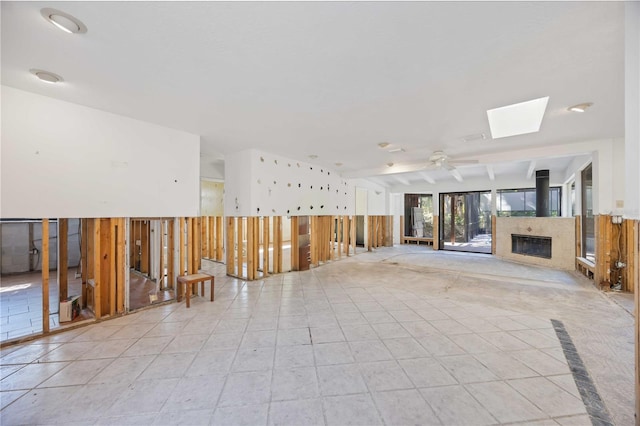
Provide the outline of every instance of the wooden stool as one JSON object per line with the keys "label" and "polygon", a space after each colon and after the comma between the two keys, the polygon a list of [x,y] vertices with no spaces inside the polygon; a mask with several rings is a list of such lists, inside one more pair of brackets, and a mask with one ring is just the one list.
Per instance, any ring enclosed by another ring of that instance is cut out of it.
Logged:
{"label": "wooden stool", "polygon": [[199,282],[201,283],[201,292],[203,297],[205,293],[205,289],[204,286],[206,281],[210,281],[211,301],[214,301],[214,276],[207,274],[201,273],[196,274],[186,275],[177,277],[178,289],[178,303],[181,299],[181,295],[184,283],[184,293],[186,297],[186,307],[189,308],[191,295],[197,288],[192,287]]}

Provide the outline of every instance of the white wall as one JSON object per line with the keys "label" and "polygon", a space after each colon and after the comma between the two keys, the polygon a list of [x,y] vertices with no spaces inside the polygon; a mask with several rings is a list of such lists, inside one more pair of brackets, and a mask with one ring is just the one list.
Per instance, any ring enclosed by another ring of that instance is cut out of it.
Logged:
{"label": "white wall", "polygon": [[2,85],[1,176],[1,218],[86,217],[121,217],[196,216],[199,210],[199,136],[179,131],[8,87]]}
{"label": "white wall", "polygon": [[625,179],[627,183],[625,190],[625,202],[624,213],[627,218],[640,220],[640,162],[640,2],[625,2],[625,166]]}
{"label": "white wall", "polygon": [[296,160],[256,150],[247,150],[231,154],[225,157],[225,186],[224,209],[226,216],[250,216],[353,215],[355,211],[355,190],[353,185],[333,170]]}

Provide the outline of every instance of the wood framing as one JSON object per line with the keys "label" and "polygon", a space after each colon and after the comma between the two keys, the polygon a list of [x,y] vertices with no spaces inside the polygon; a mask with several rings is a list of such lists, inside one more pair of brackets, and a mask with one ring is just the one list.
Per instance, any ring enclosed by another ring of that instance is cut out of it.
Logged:
{"label": "wood framing", "polygon": [[273,247],[273,273],[281,273],[283,268],[282,255],[282,218],[279,216],[274,216],[273,219],[273,236],[274,240]]}
{"label": "wood framing", "polygon": [[496,254],[496,242],[497,238],[496,219],[496,215],[492,215],[491,218],[491,254],[494,255]]}
{"label": "wood framing", "polygon": [[351,216],[350,221],[350,239],[352,247],[352,252],[354,256],[356,253],[356,242],[357,244],[356,237],[356,216]]}
{"label": "wood framing", "polygon": [[117,283],[116,279],[117,275],[117,264],[116,260],[117,254],[117,219],[111,219],[109,222],[110,239],[109,237],[109,258],[107,259],[109,262],[109,275],[111,279],[105,282],[105,285],[108,285],[109,305],[109,315],[114,316],[116,312],[116,301]]}
{"label": "wood framing", "polygon": [[257,267],[256,266],[255,250],[254,248],[256,244],[255,239],[255,217],[248,217],[247,220],[247,280],[255,280]]}
{"label": "wood framing", "polygon": [[399,230],[400,244],[404,244],[404,237],[403,239],[405,232],[405,220],[404,215],[401,215],[400,218],[400,228]]}
{"label": "wood framing", "polygon": [[58,221],[58,275],[59,293],[59,301],[63,301],[67,299],[68,295],[68,219],[64,218],[60,218]]}
{"label": "wood framing", "polygon": [[194,266],[195,262],[194,260],[195,256],[194,251],[194,227],[195,229],[194,219],[190,216],[187,220],[187,266],[187,275],[190,275],[196,273]]}
{"label": "wood framing", "polygon": [[635,316],[635,387],[636,425],[640,420],[640,267],[639,263],[640,255],[640,221],[636,220],[628,220],[632,225],[627,225],[630,235],[627,240],[629,244],[628,254],[630,259],[634,259],[634,263],[629,262],[626,268],[631,269],[632,283],[631,287],[634,288]]}
{"label": "wood framing", "polygon": [[440,249],[440,243],[439,224],[440,224],[438,215],[434,215],[433,218],[433,250],[436,251]]}
{"label": "wood framing", "polygon": [[95,318],[99,319],[102,315],[101,308],[101,262],[101,249],[100,245],[101,239],[101,219],[93,219],[93,263],[93,280],[94,284],[93,289],[93,307]]}
{"label": "wood framing", "polygon": [[49,219],[42,219],[42,244],[41,248],[42,292],[42,315],[43,313],[42,323],[43,333],[48,333],[50,329],[49,287]]}
{"label": "wood framing", "polygon": [[236,232],[237,237],[236,241],[237,245],[236,259],[237,265],[237,276],[243,277],[244,252],[244,235],[243,228],[244,218],[238,216],[236,224]]}
{"label": "wood framing", "polygon": [[185,218],[183,217],[178,218],[179,224],[179,267],[178,276],[185,275]]}
{"label": "wood framing", "polygon": [[174,262],[175,258],[174,254],[175,248],[175,220],[170,218],[167,222],[167,280],[166,284],[167,288],[171,289],[175,289],[175,279]]}
{"label": "wood framing", "polygon": [[83,309],[87,307],[87,291],[88,269],[89,247],[89,219],[81,219],[81,236],[80,234],[81,242],[81,279],[82,283],[81,288],[81,295]]}
{"label": "wood framing", "polygon": [[116,246],[117,253],[116,256],[116,266],[117,270],[116,275],[116,313],[125,313],[125,294],[126,288],[125,284],[127,271],[125,263],[125,234],[126,236],[125,227],[125,218],[119,218],[117,223]]}
{"label": "wood framing", "polygon": [[226,269],[228,275],[234,275],[235,258],[234,253],[235,255],[235,238],[235,223],[236,219],[233,217],[227,217],[227,227],[226,234],[227,238],[226,245]]}
{"label": "wood framing", "polygon": [[223,260],[223,253],[224,247],[223,240],[224,242],[223,221],[223,216],[218,216],[215,221],[216,223],[216,243],[215,260],[222,262]]}
{"label": "wood framing", "polygon": [[607,215],[594,215],[595,229],[595,252],[596,264],[594,280],[601,288],[609,287],[611,283],[610,270],[611,272],[611,237],[612,229],[611,216]]}
{"label": "wood framing", "polygon": [[299,246],[299,216],[292,216],[290,221],[291,229],[291,267],[292,271],[298,271],[300,267],[299,254],[300,247]]}
{"label": "wood framing", "polygon": [[269,276],[269,259],[270,237],[270,231],[269,216],[262,217],[262,238],[263,256],[262,265],[263,277]]}

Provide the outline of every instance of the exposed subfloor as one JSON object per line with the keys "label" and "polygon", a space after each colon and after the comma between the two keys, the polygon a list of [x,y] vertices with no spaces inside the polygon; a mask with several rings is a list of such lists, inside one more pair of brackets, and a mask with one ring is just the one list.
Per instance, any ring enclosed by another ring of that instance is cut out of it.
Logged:
{"label": "exposed subfloor", "polygon": [[[400,246],[360,254],[304,272],[283,274],[248,283],[224,275],[225,266],[206,261],[203,266],[216,276],[215,303],[204,297],[195,297],[189,310],[181,303],[160,306],[1,350],[1,424],[67,423],[88,424],[296,424],[416,424],[473,425],[523,423],[541,425],[589,424],[593,408],[582,400],[551,319],[561,322],[577,351],[607,408],[594,415],[610,416],[616,425],[632,425],[634,389],[633,316],[619,302],[596,290],[590,281],[571,273],[515,264],[484,255],[432,251],[426,247]],[[614,296],[627,302],[627,294]]]}

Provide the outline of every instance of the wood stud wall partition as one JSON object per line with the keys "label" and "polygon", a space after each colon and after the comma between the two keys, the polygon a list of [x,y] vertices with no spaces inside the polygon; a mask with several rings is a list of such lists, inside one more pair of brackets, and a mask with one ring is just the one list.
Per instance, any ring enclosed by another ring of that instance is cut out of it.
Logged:
{"label": "wood stud wall partition", "polygon": [[368,240],[367,244],[368,252],[375,248],[393,246],[393,237],[392,239],[393,231],[393,216],[368,216]]}
{"label": "wood stud wall partition", "polygon": [[[275,274],[285,272],[285,260],[282,253],[288,241],[283,241],[283,218],[279,216],[273,217],[226,217],[226,265],[227,275],[247,280],[253,280],[265,277],[271,273]],[[355,216],[311,216],[309,229],[310,251],[310,263],[315,266],[355,253]],[[300,218],[293,215],[291,219],[291,236],[290,247],[291,270],[300,270],[300,265],[305,263],[299,257],[299,236],[297,232]]]}

